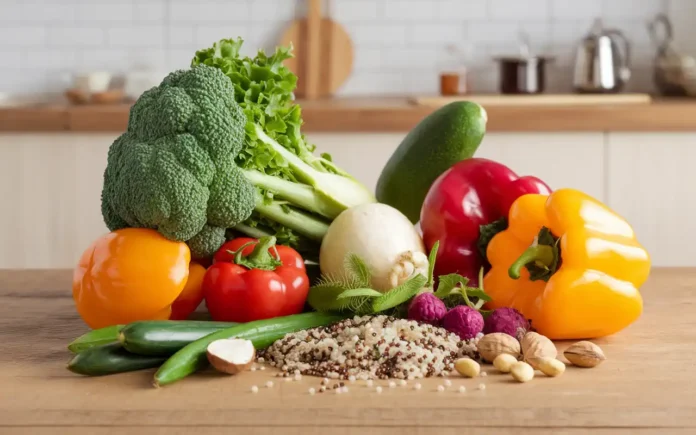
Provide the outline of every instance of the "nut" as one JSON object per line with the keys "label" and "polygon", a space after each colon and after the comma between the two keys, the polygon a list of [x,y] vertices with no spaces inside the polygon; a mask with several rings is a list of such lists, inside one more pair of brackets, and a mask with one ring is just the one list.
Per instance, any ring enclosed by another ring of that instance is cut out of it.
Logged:
{"label": "nut", "polygon": [[485,335],[478,341],[477,348],[478,352],[484,360],[492,362],[499,354],[509,354],[516,358],[520,356],[520,344],[518,340],[511,336],[505,333],[496,332]]}
{"label": "nut", "polygon": [[580,341],[572,345],[565,350],[564,355],[572,364],[579,367],[590,368],[594,367],[602,363],[606,358],[601,348],[592,342],[586,341]]}
{"label": "nut", "polygon": [[520,361],[513,364],[510,370],[511,375],[516,381],[524,383],[529,381],[534,378],[534,370],[531,365],[530,365],[525,362]]}
{"label": "nut", "polygon": [[206,352],[208,360],[214,368],[221,372],[234,375],[249,369],[252,365],[256,356],[255,349],[251,341],[243,339],[232,338],[230,339],[222,339],[216,340],[209,344]]}
{"label": "nut", "polygon": [[559,376],[564,373],[566,368],[565,364],[557,359],[553,358],[541,358],[538,362],[538,366],[539,370],[547,376],[554,377]]}
{"label": "nut", "polygon": [[517,362],[517,359],[511,355],[506,353],[502,353],[495,358],[493,362],[494,367],[503,373],[509,373],[512,366],[514,364]]}
{"label": "nut", "polygon": [[546,337],[535,332],[528,332],[523,338],[521,344],[522,353],[525,361],[531,365],[535,369],[537,369],[539,360],[543,358],[550,358],[555,359],[557,356],[557,350],[553,342]]}
{"label": "nut", "polygon": [[480,365],[475,361],[469,358],[460,358],[454,362],[454,367],[457,372],[463,376],[470,378],[478,376],[480,372]]}

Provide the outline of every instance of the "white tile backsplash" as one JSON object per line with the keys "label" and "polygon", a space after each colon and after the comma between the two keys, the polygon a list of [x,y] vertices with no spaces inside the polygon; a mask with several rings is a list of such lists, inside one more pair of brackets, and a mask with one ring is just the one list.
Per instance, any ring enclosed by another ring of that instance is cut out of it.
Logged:
{"label": "white tile backsplash", "polygon": [[[479,92],[495,92],[498,88],[498,70],[491,56],[518,53],[520,30],[528,33],[534,52],[555,56],[556,60],[547,70],[548,90],[557,92],[570,90],[576,45],[589,31],[594,18],[601,17],[606,26],[619,29],[630,39],[634,70],[629,90],[651,90],[651,62],[655,51],[645,27],[646,21],[659,12],[669,13],[675,24],[675,38],[679,48],[696,55],[696,0],[324,0],[324,12],[347,30],[354,44],[355,58],[352,75],[340,91],[341,95],[434,93],[438,90],[437,71],[453,62],[444,49],[449,44],[467,52],[465,63],[470,71],[472,88]],[[165,71],[188,67],[196,50],[207,47],[218,39],[242,37],[245,41],[242,54],[253,55],[259,47],[271,52],[293,18],[307,12],[304,0],[0,0],[0,92],[41,92],[61,89],[64,74],[77,70],[100,69],[121,72],[140,66]]]}

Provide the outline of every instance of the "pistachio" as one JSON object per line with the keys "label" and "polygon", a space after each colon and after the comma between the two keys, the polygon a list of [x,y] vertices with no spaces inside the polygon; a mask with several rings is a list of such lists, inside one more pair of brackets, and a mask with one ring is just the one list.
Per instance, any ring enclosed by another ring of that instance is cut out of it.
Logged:
{"label": "pistachio", "polygon": [[548,338],[535,332],[528,332],[523,338],[521,344],[522,353],[525,361],[531,365],[534,369],[538,369],[538,362],[543,358],[550,358],[555,359],[557,356],[557,350],[553,342]]}
{"label": "pistachio", "polygon": [[470,378],[478,376],[480,372],[480,365],[475,361],[469,358],[460,358],[454,362],[454,367],[457,372],[463,376]]}
{"label": "pistachio", "polygon": [[520,356],[520,344],[518,340],[508,334],[498,332],[488,334],[482,337],[477,344],[477,349],[482,358],[487,361],[493,362],[498,355],[503,354],[509,354],[516,358]]}
{"label": "pistachio", "polygon": [[606,358],[601,348],[592,342],[586,341],[580,341],[572,345],[565,350],[564,355],[572,364],[579,367],[588,368],[595,367],[603,362]]}

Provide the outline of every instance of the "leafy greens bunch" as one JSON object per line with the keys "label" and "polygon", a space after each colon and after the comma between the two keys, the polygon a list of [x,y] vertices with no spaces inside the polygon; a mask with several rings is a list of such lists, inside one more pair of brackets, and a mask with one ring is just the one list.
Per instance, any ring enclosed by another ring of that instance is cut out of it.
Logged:
{"label": "leafy greens bunch", "polygon": [[271,57],[260,50],[255,58],[241,57],[240,51],[243,41],[227,39],[215,43],[212,48],[198,51],[192,61],[191,69],[173,72],[157,86],[145,92],[131,108],[127,131],[110,146],[102,193],[102,214],[109,230],[131,227],[154,228],[169,239],[187,242],[194,258],[210,257],[222,245],[231,230],[255,237],[275,235],[281,243],[290,245],[306,253],[315,253],[331,221],[346,208],[375,200],[371,192],[335,165],[327,155],[314,156],[314,148],[299,131],[302,123],[300,107],[293,103],[293,92],[298,78],[281,64],[290,54],[290,48],[278,48]]}

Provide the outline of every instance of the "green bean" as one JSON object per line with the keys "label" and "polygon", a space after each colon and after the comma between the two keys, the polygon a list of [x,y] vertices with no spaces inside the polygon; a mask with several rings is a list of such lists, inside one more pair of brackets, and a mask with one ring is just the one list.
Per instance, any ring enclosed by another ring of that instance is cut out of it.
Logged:
{"label": "green bean", "polygon": [[315,327],[325,326],[341,320],[349,316],[336,315],[313,312],[271,319],[255,321],[239,325],[210,334],[189,344],[168,359],[155,374],[153,383],[155,387],[167,385],[182,379],[207,365],[207,358],[206,353],[208,345],[212,342],[219,339],[236,338],[247,339],[253,342],[256,349],[266,348],[286,334]]}

